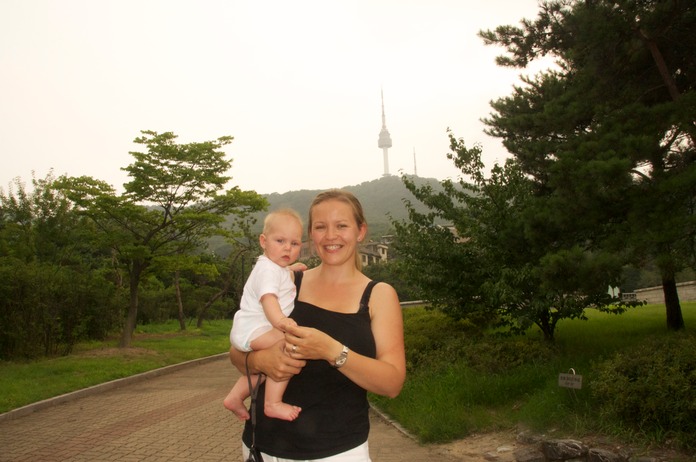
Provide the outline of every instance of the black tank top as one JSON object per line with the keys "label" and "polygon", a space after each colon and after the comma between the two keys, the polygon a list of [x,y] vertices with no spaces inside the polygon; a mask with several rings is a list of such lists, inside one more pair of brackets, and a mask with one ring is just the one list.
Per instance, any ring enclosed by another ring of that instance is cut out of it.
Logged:
{"label": "black tank top", "polygon": [[[259,389],[257,407],[256,443],[261,451],[272,456],[291,459],[317,459],[331,456],[355,448],[368,440],[369,424],[367,393],[324,360],[310,360],[298,375],[290,380],[283,398],[284,403],[300,406],[302,410],[298,418],[291,422],[266,417],[263,412],[265,386]],[[368,305],[371,293],[376,281],[370,281],[364,291],[357,312],[349,314],[333,312],[296,299],[291,316],[300,326],[313,327],[326,333],[338,341],[348,346],[350,350],[372,358],[376,357],[376,347],[371,328],[371,322]],[[243,441],[248,447],[251,443],[251,422],[247,421],[243,435]],[[295,282],[299,296],[303,273],[296,272]]]}

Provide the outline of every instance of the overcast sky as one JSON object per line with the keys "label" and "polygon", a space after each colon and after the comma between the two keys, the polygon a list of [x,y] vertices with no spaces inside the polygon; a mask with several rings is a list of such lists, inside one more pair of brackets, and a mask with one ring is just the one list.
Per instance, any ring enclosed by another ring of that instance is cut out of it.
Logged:
{"label": "overcast sky", "polygon": [[318,0],[314,1],[168,0],[0,0],[0,185],[5,191],[15,176],[29,183],[33,172],[42,179],[52,167],[56,175],[90,175],[118,188],[129,179],[121,169],[133,161],[128,152],[145,148],[132,142],[142,130],[173,131],[181,142],[212,140],[227,134],[235,138],[224,150],[233,159],[231,184],[262,193],[349,186],[379,178],[384,172],[382,151],[376,146],[381,124],[380,92],[383,88],[387,127],[394,145],[389,151],[390,174],[417,172],[420,177],[457,178],[457,171],[448,159],[447,127],[469,144],[482,143],[487,164],[506,158],[500,141],[487,137],[479,120],[490,113],[489,101],[509,95],[521,71],[496,67],[494,59],[503,49],[484,46],[476,32],[537,17],[537,0]]}

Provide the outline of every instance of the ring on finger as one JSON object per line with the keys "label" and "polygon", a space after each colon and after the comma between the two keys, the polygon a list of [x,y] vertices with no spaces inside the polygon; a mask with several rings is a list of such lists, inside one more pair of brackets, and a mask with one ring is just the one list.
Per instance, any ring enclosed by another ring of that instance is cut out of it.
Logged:
{"label": "ring on finger", "polygon": [[297,345],[293,345],[291,351],[293,352],[291,353],[296,353],[297,351]]}

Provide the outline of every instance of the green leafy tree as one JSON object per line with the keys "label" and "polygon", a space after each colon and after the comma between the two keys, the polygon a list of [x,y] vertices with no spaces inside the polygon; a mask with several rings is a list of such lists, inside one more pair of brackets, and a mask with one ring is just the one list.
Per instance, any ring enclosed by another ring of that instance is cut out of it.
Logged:
{"label": "green leafy tree", "polygon": [[69,353],[76,342],[85,339],[103,339],[117,324],[116,316],[111,315],[117,299],[116,287],[110,280],[109,256],[92,246],[95,231],[86,220],[74,211],[70,202],[57,188],[54,176],[50,173],[43,179],[33,178],[29,189],[18,178],[8,193],[0,190],[0,357],[30,357],[42,354]]}
{"label": "green leafy tree", "polygon": [[177,136],[170,132],[160,134],[152,131],[142,131],[143,136],[136,138],[133,142],[145,146],[146,152],[130,152],[136,161],[124,169],[132,180],[124,184],[125,192],[118,196],[112,187],[101,181],[86,177],[64,179],[64,185],[74,203],[103,230],[103,243],[113,249],[119,262],[125,266],[129,275],[130,301],[119,346],[126,347],[130,345],[137,318],[139,284],[156,259],[189,253],[200,249],[205,239],[222,231],[222,225],[228,215],[245,215],[265,208],[267,204],[263,197],[252,191],[242,191],[236,186],[221,193],[230,177],[224,175],[231,166],[221,148],[231,142],[232,138],[227,136],[211,141],[176,144]]}
{"label": "green leafy tree", "polygon": [[505,26],[479,33],[486,43],[505,47],[507,54],[498,58],[499,65],[525,68],[531,61],[548,55],[555,59],[558,67],[525,80],[525,85],[516,88],[511,96],[492,102],[494,112],[486,121],[489,134],[501,138],[523,173],[532,179],[540,207],[536,215],[539,226],[555,228],[560,235],[572,227],[596,249],[611,249],[636,263],[655,262],[659,269],[665,298],[667,326],[675,331],[684,327],[675,276],[683,267],[694,266],[696,175],[695,152],[696,76],[696,3],[680,0],[560,0],[542,2],[536,21],[522,20],[521,27]]}
{"label": "green leafy tree", "polygon": [[[549,342],[553,340],[557,323],[562,319],[585,318],[584,311],[588,306],[618,313],[626,308],[608,294],[607,287],[619,279],[621,272],[621,262],[611,255],[590,249],[568,236],[559,239],[554,228],[535,228],[535,216],[538,212],[534,181],[524,174],[514,160],[508,160],[503,166],[495,164],[488,175],[481,159],[481,149],[476,146],[470,149],[450,134],[452,153],[448,155],[462,172],[462,178],[456,182],[449,180],[442,182],[443,191],[437,192],[428,186],[418,187],[408,178],[403,178],[406,186],[416,198],[429,208],[430,213],[418,213],[412,204],[408,204],[410,220],[395,223],[401,267],[407,280],[423,290],[423,296],[436,307],[457,319],[465,319],[476,326],[507,326],[514,332],[523,332],[535,324]],[[450,226],[438,225],[436,220],[446,220]]]}
{"label": "green leafy tree", "polygon": [[245,266],[247,262],[253,267],[252,259],[261,252],[257,235],[253,234],[251,230],[257,220],[251,216],[246,215],[237,217],[230,229],[235,230],[227,235],[227,255],[224,260],[217,258],[220,263],[218,271],[219,277],[214,280],[216,289],[198,311],[197,322],[197,327],[201,328],[209,309],[223,297],[231,297],[234,301],[234,306],[238,308],[238,303],[241,297],[247,274]]}

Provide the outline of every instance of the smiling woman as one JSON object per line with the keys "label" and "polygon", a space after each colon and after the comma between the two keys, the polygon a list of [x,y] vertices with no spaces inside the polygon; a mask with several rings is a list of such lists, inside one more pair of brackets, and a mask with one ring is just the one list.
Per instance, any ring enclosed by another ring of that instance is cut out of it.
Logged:
{"label": "smiling woman", "polygon": [[[360,202],[349,191],[331,190],[318,194],[310,207],[308,224],[309,236],[321,261],[319,266],[295,275],[297,294],[291,316],[298,325],[286,327],[285,338],[270,348],[250,353],[246,357],[251,372],[262,372],[275,381],[289,380],[284,400],[302,409],[296,419],[290,422],[258,415],[255,430],[248,421],[244,432],[245,458],[253,439],[267,461],[317,460],[330,461],[369,461],[368,435],[369,423],[367,392],[393,397],[399,394],[405,379],[405,360],[402,313],[396,293],[388,284],[372,281],[360,271],[357,248],[368,230]],[[232,362],[244,373],[247,364],[242,353],[232,347],[230,351]],[[259,409],[263,404],[263,396],[259,394]]]}

